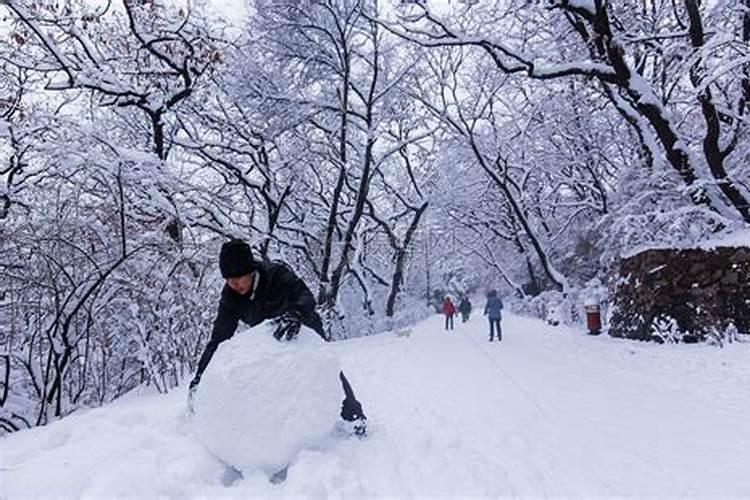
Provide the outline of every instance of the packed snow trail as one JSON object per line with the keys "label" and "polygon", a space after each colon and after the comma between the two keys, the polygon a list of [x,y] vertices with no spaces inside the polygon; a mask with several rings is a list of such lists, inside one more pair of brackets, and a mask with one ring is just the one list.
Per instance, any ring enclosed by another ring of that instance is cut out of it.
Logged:
{"label": "packed snow trail", "polygon": [[190,497],[305,496],[342,498],[388,496],[408,497],[427,496],[750,496],[746,472],[750,457],[750,344],[734,344],[721,349],[703,345],[660,346],[585,335],[580,331],[550,326],[536,320],[506,315],[503,321],[503,342],[487,343],[486,320],[480,315],[446,333],[439,315],[416,326],[408,337],[385,334],[331,344],[368,413],[370,436],[363,440],[330,438],[296,456],[284,484],[272,485],[261,471],[246,471],[242,477],[232,473],[197,442],[185,413],[185,388],[163,395],[133,395],[108,406],[71,416],[46,427],[24,431],[0,439],[0,497],[9,499],[42,496],[69,497]]}

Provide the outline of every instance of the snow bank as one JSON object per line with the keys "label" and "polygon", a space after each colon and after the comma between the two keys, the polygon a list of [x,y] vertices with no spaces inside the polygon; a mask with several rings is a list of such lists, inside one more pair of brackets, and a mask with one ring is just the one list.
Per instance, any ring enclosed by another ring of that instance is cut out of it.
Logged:
{"label": "snow bank", "polygon": [[[750,343],[740,342],[718,349],[705,345],[660,345],[587,335],[582,328],[552,327],[540,321],[505,313],[503,319],[504,342],[487,342],[488,321],[479,313],[447,333],[438,314],[413,327],[410,336],[379,335],[326,344],[322,349],[337,355],[369,417],[367,439],[330,439],[295,456],[285,483],[271,484],[263,471],[229,471],[195,439],[195,420],[184,420],[186,386],[167,394],[129,395],[99,409],[78,412],[49,425],[0,437],[0,499],[17,500],[36,498],[117,499],[448,498],[750,498],[747,465],[750,461]],[[239,334],[230,344],[264,340],[256,329]],[[305,346],[274,346],[280,355]],[[247,355],[229,348],[236,357]]]}
{"label": "snow bank", "polygon": [[204,374],[195,399],[195,432],[199,440],[218,458],[242,471],[261,469],[268,473],[275,472],[289,463],[299,451],[312,445],[329,435],[336,421],[343,395],[339,379],[340,365],[330,349],[314,332],[304,329],[294,342],[277,342],[268,329],[263,327],[242,333],[221,344]]}
{"label": "snow bank", "polygon": [[679,250],[690,249],[694,249],[713,250],[717,248],[727,248],[750,247],[750,229],[743,229],[725,233],[697,243],[689,242],[685,243],[681,242],[674,242],[670,244],[648,244],[640,245],[621,253],[621,258],[626,259],[649,250],[662,250],[675,249]]}
{"label": "snow bank", "polygon": [[750,230],[739,230],[732,233],[723,235],[706,241],[698,245],[699,248],[710,250],[715,248],[728,247],[750,247]]}

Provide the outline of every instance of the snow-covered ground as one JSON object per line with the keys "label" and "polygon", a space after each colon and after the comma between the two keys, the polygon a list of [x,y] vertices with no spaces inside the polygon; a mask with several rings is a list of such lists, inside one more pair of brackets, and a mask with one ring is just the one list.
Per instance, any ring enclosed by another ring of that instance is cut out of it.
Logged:
{"label": "snow-covered ground", "polygon": [[0,498],[59,497],[109,498],[126,495],[141,498],[284,496],[351,498],[386,496],[604,496],[709,497],[750,496],[750,344],[732,344],[723,349],[707,346],[662,346],[598,337],[510,315],[503,320],[504,342],[487,343],[484,318],[478,317],[445,333],[439,316],[419,324],[408,337],[385,334],[332,344],[370,419],[370,436],[364,440],[327,437],[314,448],[300,452],[292,462],[286,482],[274,486],[263,471],[247,471],[240,477],[211,455],[193,435],[193,422],[185,413],[186,387],[166,395],[151,394],[133,395],[103,408],[82,412],[42,428],[23,431],[0,439]]}

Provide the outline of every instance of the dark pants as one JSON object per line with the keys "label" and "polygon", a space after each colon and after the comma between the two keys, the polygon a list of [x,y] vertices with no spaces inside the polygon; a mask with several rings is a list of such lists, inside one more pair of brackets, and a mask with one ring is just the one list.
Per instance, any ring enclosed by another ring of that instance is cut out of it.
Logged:
{"label": "dark pants", "polygon": [[501,322],[501,318],[489,318],[490,334],[490,341],[494,340],[495,330],[497,331],[497,337],[498,341],[502,341]]}
{"label": "dark pants", "polygon": [[356,398],[350,384],[341,370],[339,375],[345,395],[345,397],[342,403],[341,414],[342,419],[348,421],[353,421],[359,419],[366,419],[360,402]]}
{"label": "dark pants", "polygon": [[469,312],[463,312],[461,313],[462,317],[462,322],[464,323],[468,321],[469,317]]}
{"label": "dark pants", "polygon": [[450,315],[446,314],[445,319],[445,329],[448,330],[448,329],[453,330],[454,328],[454,323],[453,316],[455,315]]}

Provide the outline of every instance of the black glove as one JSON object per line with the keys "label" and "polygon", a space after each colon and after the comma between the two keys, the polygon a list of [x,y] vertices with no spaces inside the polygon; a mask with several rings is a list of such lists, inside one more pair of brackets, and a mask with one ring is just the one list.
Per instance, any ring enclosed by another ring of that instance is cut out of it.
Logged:
{"label": "black glove", "polygon": [[298,312],[293,310],[290,310],[275,319],[276,327],[274,334],[273,334],[276,339],[280,341],[284,339],[291,342],[298,334],[301,327],[301,319]]}

